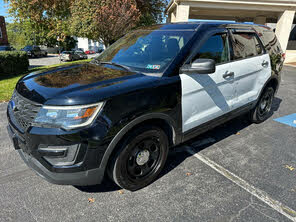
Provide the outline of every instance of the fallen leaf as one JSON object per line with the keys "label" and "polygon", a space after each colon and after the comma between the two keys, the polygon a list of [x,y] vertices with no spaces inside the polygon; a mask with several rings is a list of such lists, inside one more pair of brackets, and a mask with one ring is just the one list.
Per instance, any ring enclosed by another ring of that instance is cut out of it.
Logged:
{"label": "fallen leaf", "polygon": [[193,174],[189,172],[186,173],[187,176],[191,176]]}
{"label": "fallen leaf", "polygon": [[290,169],[288,170],[292,171],[296,169],[292,166],[286,165],[285,168]]}
{"label": "fallen leaf", "polygon": [[236,135],[240,135],[240,132],[237,132]]}
{"label": "fallen leaf", "polygon": [[88,202],[90,203],[94,203],[95,201],[95,199],[93,198],[88,198]]}
{"label": "fallen leaf", "polygon": [[118,190],[119,194],[124,194],[124,190],[119,190],[119,192]]}

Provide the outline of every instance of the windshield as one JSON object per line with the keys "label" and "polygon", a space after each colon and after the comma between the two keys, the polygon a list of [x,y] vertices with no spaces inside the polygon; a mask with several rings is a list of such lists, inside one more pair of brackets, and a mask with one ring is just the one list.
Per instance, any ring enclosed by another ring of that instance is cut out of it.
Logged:
{"label": "windshield", "polygon": [[159,73],[163,72],[189,40],[193,36],[194,32],[190,30],[191,31],[180,31],[172,30],[158,31],[160,30],[153,31],[140,30],[129,33],[119,40],[112,45],[107,49],[99,56],[95,59],[101,62],[110,62],[119,64],[127,66],[134,70],[146,73]]}

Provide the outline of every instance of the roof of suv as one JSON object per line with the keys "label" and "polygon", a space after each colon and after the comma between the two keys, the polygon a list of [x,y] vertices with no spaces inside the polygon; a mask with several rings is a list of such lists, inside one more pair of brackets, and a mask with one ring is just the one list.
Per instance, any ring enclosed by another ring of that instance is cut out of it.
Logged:
{"label": "roof of suv", "polygon": [[165,30],[197,30],[197,28],[201,25],[215,26],[213,27],[218,26],[230,28],[245,28],[249,27],[250,28],[256,26],[256,27],[260,27],[268,29],[270,29],[269,27],[262,25],[246,23],[230,22],[220,21],[222,22],[216,21],[209,21],[207,22],[202,21],[198,22],[179,22],[173,23],[159,24],[147,27],[142,27],[138,29],[153,30],[158,30],[156,29]]}

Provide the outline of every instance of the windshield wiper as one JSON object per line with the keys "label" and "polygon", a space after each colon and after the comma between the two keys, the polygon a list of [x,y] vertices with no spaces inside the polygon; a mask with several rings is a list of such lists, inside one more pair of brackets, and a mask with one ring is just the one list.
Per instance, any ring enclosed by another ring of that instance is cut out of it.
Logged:
{"label": "windshield wiper", "polygon": [[112,62],[104,62],[97,60],[93,60],[92,62],[96,64],[100,64],[98,65],[104,64],[111,65],[115,66],[120,67],[130,72],[136,72],[127,66]]}

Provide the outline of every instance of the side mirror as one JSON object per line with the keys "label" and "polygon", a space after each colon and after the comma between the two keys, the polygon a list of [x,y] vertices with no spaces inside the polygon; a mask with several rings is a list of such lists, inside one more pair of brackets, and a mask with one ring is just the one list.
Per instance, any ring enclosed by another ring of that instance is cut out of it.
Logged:
{"label": "side mirror", "polygon": [[193,74],[211,74],[215,72],[216,70],[216,65],[214,60],[210,59],[197,59],[191,64],[186,64],[181,67],[180,70],[181,73]]}

